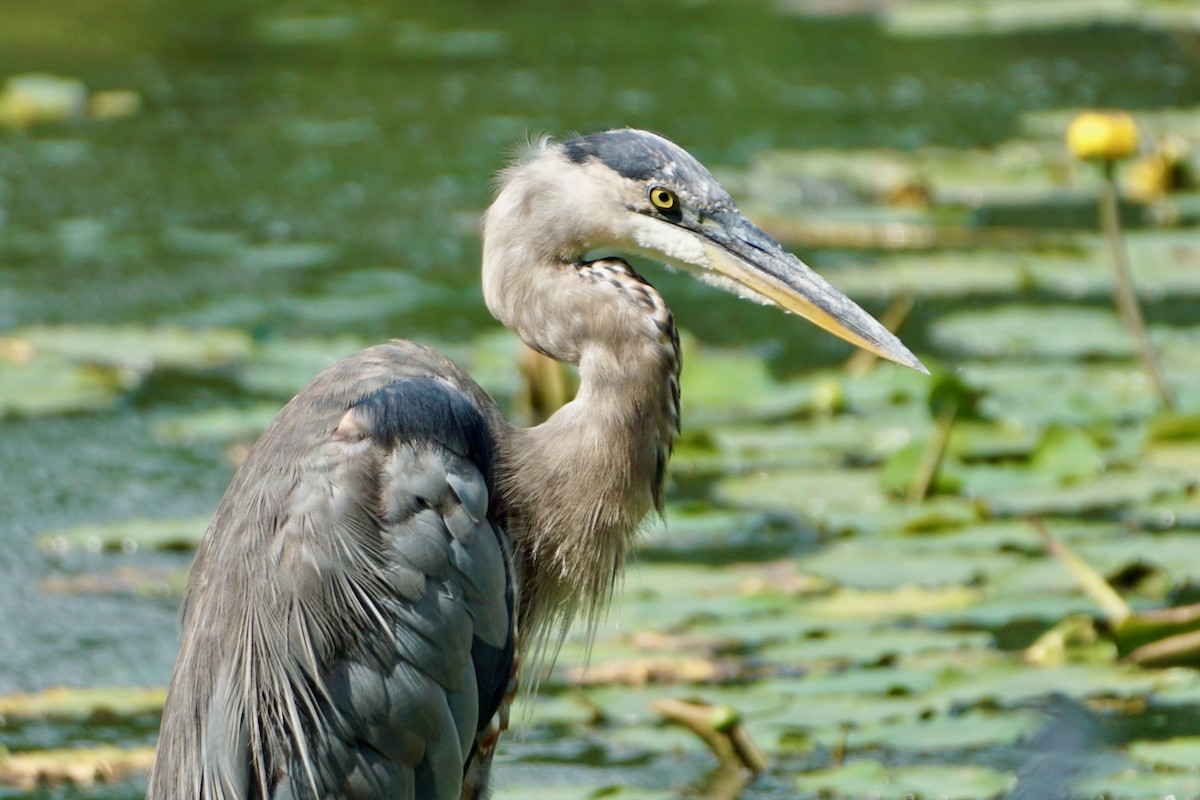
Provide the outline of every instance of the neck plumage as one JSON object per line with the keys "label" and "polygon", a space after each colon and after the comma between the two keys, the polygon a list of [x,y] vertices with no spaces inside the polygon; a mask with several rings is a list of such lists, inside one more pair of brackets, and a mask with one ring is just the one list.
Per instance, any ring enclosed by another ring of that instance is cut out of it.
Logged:
{"label": "neck plumage", "polygon": [[550,638],[552,651],[573,620],[582,615],[593,627],[606,606],[623,563],[627,547],[649,510],[661,507],[666,464],[679,428],[679,345],[673,319],[659,293],[618,258],[576,263],[525,247],[504,247],[504,236],[489,235],[497,224],[494,205],[485,228],[484,271],[485,298],[492,313],[533,348],[557,360],[579,365],[581,383],[577,397],[538,427],[511,430],[498,445],[496,477],[498,494],[519,572],[523,648],[531,642],[538,653]]}

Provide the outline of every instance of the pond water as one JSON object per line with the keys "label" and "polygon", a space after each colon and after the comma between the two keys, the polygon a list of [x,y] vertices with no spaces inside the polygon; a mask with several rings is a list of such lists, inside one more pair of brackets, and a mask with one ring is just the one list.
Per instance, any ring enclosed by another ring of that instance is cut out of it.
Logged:
{"label": "pond water", "polygon": [[[490,178],[524,137],[628,126],[660,130],[721,173],[745,166],[765,150],[792,148],[988,147],[1015,137],[1026,111],[1087,106],[1145,109],[1200,104],[1200,69],[1195,36],[1118,25],[1071,27],[1042,32],[932,38],[891,36],[871,17],[801,13],[781,2],[411,2],[288,3],[9,0],[0,7],[0,76],[41,72],[76,78],[92,90],[129,89],[141,97],[142,109],[125,120],[78,119],[0,133],[0,334],[32,325],[135,324],[238,328],[257,342],[348,334],[365,342],[396,336],[446,342],[462,341],[494,328],[478,291],[478,217],[490,198]],[[175,594],[51,591],[46,582],[110,568],[117,556],[84,552],[49,554],[34,546],[35,534],[84,523],[203,515],[213,509],[233,469],[220,443],[178,444],[155,434],[164,420],[218,406],[251,406],[263,396],[219,375],[197,376],[167,370],[98,413],[0,420],[0,693],[66,686],[165,684],[177,648]],[[784,318],[647,266],[683,325],[709,346],[751,346],[782,376],[845,359],[848,348]],[[539,767],[514,765],[511,783],[562,783],[553,762],[588,762],[587,746],[539,741],[537,732],[521,744],[542,755]],[[141,554],[138,568],[165,572],[187,565],[188,553]],[[687,784],[708,768],[702,755],[677,760],[673,786]],[[867,260],[861,253],[803,253],[815,265]],[[791,797],[791,784],[765,782],[753,797]],[[913,333],[922,353],[939,354],[918,323]],[[605,780],[623,781],[619,763]]]}

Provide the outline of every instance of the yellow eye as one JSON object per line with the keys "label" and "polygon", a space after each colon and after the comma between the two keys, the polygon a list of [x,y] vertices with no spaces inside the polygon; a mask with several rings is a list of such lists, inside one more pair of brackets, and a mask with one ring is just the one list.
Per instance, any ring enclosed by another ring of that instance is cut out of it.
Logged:
{"label": "yellow eye", "polygon": [[656,186],[650,189],[649,196],[651,202],[658,210],[666,212],[675,210],[677,206],[677,198],[671,191],[663,187]]}

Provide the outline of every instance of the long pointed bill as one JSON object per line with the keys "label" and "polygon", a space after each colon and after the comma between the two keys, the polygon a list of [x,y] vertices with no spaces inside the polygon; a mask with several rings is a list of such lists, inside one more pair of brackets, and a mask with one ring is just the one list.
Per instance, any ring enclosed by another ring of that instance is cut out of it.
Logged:
{"label": "long pointed bill", "polygon": [[701,239],[711,268],[727,279],[765,299],[805,318],[833,334],[880,357],[927,374],[927,370],[900,340],[866,312],[738,212],[725,212],[698,225],[684,225]]}

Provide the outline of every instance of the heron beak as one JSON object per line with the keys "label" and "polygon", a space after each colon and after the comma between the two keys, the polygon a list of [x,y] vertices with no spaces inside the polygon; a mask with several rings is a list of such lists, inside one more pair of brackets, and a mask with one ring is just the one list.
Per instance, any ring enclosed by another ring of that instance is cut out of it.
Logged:
{"label": "heron beak", "polygon": [[757,296],[805,318],[829,332],[880,357],[927,374],[928,370],[898,338],[861,308],[738,212],[728,211],[712,215],[697,223],[681,225],[696,235],[703,244],[709,267],[725,278]]}

